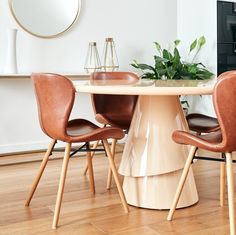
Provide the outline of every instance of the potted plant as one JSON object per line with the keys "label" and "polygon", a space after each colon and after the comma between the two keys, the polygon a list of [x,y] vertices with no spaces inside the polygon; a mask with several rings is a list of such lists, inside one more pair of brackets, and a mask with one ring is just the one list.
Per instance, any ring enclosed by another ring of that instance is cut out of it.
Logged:
{"label": "potted plant", "polygon": [[193,57],[192,62],[188,62],[182,61],[179,51],[176,47],[180,44],[180,40],[174,40],[174,47],[173,52],[166,49],[162,49],[161,45],[157,42],[154,42],[155,47],[158,55],[154,55],[154,66],[141,63],[138,63],[135,59],[131,65],[136,68],[141,70],[142,72],[141,78],[148,79],[165,79],[182,80],[180,79],[189,80],[201,80],[210,79],[212,76],[214,74],[207,70],[203,64],[194,62],[197,55],[206,42],[205,37],[203,36],[198,39],[195,39],[191,44],[189,50],[189,54],[195,52]]}

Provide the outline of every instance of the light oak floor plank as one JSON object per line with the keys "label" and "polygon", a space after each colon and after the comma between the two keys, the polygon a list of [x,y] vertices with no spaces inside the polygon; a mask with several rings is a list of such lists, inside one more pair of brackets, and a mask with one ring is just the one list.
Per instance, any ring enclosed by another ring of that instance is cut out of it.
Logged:
{"label": "light oak floor plank", "polygon": [[[106,190],[106,183],[108,168],[108,159],[101,154],[95,156],[94,161],[94,168],[96,191],[95,197],[90,193],[89,180],[88,176],[83,176],[83,170],[86,163],[86,157],[78,157],[70,159],[58,230],[52,230],[51,227],[62,161],[58,156],[63,154],[58,152],[51,157],[57,159],[49,162],[44,174],[29,208],[23,206],[27,195],[40,164],[38,160],[42,159],[43,153],[31,153],[30,159],[38,158],[36,162],[29,163],[27,159],[28,154],[23,154],[23,163],[19,164],[14,164],[14,159],[19,160],[19,156],[10,156],[9,161],[5,159],[3,164],[0,168],[0,235],[34,235],[32,234],[53,235],[69,234],[76,235],[101,235],[105,234],[118,235],[155,235],[184,234],[199,235],[216,234],[218,235],[229,234],[227,201],[223,207],[220,207],[219,196],[219,182],[220,164],[216,162],[198,161],[194,164],[194,172],[200,199],[196,205],[176,211],[173,221],[170,222],[166,220],[168,211],[142,209],[130,206],[130,212],[128,215],[124,213],[117,190],[113,181],[111,190]],[[118,154],[116,159],[117,165],[122,154]],[[7,162],[11,164],[4,165]]]}

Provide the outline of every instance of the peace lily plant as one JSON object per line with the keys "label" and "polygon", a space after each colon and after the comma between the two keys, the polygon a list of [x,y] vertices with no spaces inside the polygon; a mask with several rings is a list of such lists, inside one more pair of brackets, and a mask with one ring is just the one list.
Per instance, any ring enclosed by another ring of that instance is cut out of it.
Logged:
{"label": "peace lily plant", "polygon": [[196,57],[206,42],[204,35],[198,39],[195,39],[191,44],[189,50],[189,55],[195,52],[192,58],[192,62],[188,62],[182,61],[179,51],[176,47],[180,44],[180,40],[175,40],[174,45],[173,52],[166,49],[162,49],[161,45],[157,42],[154,42],[155,48],[157,52],[157,55],[154,55],[154,66],[149,65],[141,63],[138,63],[135,59],[131,65],[136,68],[141,70],[142,72],[141,78],[148,79],[164,79],[181,80],[179,79],[188,80],[201,80],[210,79],[212,76],[214,74],[207,70],[203,64],[194,62]]}

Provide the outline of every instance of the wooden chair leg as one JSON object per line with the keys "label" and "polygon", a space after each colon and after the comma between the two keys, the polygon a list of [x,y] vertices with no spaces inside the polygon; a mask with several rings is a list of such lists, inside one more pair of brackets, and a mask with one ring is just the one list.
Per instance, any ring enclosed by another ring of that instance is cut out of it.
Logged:
{"label": "wooden chair leg", "polygon": [[[96,149],[99,143],[99,140],[98,140],[94,142],[92,149]],[[83,175],[86,175],[88,170],[88,164],[86,164],[86,166],[84,170]],[[94,151],[92,152],[91,153],[91,157],[92,159],[95,153],[95,151]]]}
{"label": "wooden chair leg", "polygon": [[188,157],[184,167],[183,172],[180,179],[175,195],[174,199],[172,203],[171,208],[168,214],[167,220],[172,220],[173,216],[179,200],[182,190],[184,186],[184,184],[188,174],[192,161],[197,148],[194,146],[192,146],[188,155]]}
{"label": "wooden chair leg", "polygon": [[234,184],[233,169],[232,158],[232,154],[230,153],[226,153],[226,161],[227,175],[227,179],[228,197],[229,217],[230,223],[230,235],[234,235],[236,234],[235,227],[235,214],[234,197]]}
{"label": "wooden chair leg", "polygon": [[110,166],[115,182],[121,199],[125,212],[126,213],[130,212],[129,211],[128,205],[122,188],[121,184],[120,184],[117,170],[115,166],[113,157],[108,143],[107,140],[103,140],[104,145],[109,161]]}
{"label": "wooden chair leg", "polygon": [[[110,189],[111,188],[112,174],[111,168],[109,166],[108,172],[107,185],[107,189]],[[114,162],[115,153],[115,150],[117,141],[118,140],[114,139],[113,138],[111,148],[111,152],[113,159]]]}
{"label": "wooden chair leg", "polygon": [[[96,142],[95,140],[93,147],[91,148],[96,149],[99,143],[99,140],[97,140]],[[83,175],[86,175],[88,170],[88,164],[86,164],[86,166],[84,170]],[[91,154],[92,159],[95,153],[95,151],[91,153]],[[103,128],[107,126],[105,123],[102,127]]]}
{"label": "wooden chair leg", "polygon": [[95,190],[94,175],[92,161],[92,156],[91,152],[88,151],[87,154],[87,164],[89,172],[90,181],[90,185],[91,191],[94,195],[95,194]]}
{"label": "wooden chair leg", "polygon": [[221,162],[220,167],[220,206],[224,206],[225,193],[226,183],[226,166],[225,162]]}
{"label": "wooden chair leg", "polygon": [[52,151],[56,143],[56,140],[53,139],[49,145],[49,146],[45,154],[41,164],[38,172],[34,180],[33,184],[29,193],[27,199],[25,203],[25,206],[29,206],[30,203],[37,187],[43,173],[48,161]]}
{"label": "wooden chair leg", "polygon": [[66,146],[63,162],[60,179],[58,191],[55,208],[53,221],[52,228],[55,229],[56,229],[57,225],[58,225],[59,217],[61,206],[64,189],[65,182],[68,165],[70,156],[71,147],[71,143],[67,143]]}

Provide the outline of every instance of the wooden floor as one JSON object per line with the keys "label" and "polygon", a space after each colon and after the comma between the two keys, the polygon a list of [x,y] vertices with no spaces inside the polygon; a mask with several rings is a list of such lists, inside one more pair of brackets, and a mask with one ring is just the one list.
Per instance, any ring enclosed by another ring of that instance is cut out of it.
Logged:
{"label": "wooden floor", "polygon": [[[84,177],[82,174],[85,163],[85,157],[73,158],[70,160],[59,225],[58,230],[52,230],[51,227],[59,177],[61,168],[62,160],[57,157],[63,153],[56,153],[57,159],[49,162],[42,180],[29,208],[24,207],[24,202],[30,186],[40,163],[38,162],[1,166],[0,169],[0,234],[19,235],[37,234],[48,235],[52,234],[59,235],[101,235],[105,234],[120,235],[146,235],[169,234],[189,234],[193,235],[200,234],[204,235],[217,234],[221,235],[225,234],[229,234],[228,219],[228,208],[226,204],[223,208],[219,206],[219,163],[203,161],[199,161],[194,164],[194,170],[200,201],[194,206],[176,211],[174,220],[170,222],[166,220],[168,211],[142,209],[134,207],[130,207],[130,212],[128,215],[124,213],[114,182],[111,191],[106,191],[106,180],[108,160],[101,155],[94,158],[94,166],[96,185],[96,196],[90,194],[88,177]],[[19,156],[11,156],[11,160],[15,158],[19,159]],[[41,158],[42,154],[37,153],[37,158]],[[22,157],[27,158],[28,154]],[[32,158],[32,153],[28,158]],[[121,154],[118,154],[118,160]]]}

